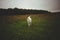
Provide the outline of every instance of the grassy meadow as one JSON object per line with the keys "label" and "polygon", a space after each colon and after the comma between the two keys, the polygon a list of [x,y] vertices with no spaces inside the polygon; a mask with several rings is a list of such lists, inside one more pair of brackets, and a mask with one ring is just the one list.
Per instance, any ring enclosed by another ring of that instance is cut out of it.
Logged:
{"label": "grassy meadow", "polygon": [[29,27],[28,28],[27,21],[27,17],[30,15],[14,15],[4,16],[0,16],[0,39],[5,40],[55,40],[57,32],[56,34],[57,30],[58,32],[57,28],[58,29],[60,25],[60,18],[59,20],[60,16],[59,14],[30,14],[32,19],[32,25]]}

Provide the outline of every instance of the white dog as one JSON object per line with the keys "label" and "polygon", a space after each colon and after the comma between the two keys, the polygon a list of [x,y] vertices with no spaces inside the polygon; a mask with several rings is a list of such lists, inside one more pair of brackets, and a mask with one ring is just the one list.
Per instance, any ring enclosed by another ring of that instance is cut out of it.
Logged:
{"label": "white dog", "polygon": [[32,22],[31,16],[28,16],[27,19],[28,26],[31,26]]}

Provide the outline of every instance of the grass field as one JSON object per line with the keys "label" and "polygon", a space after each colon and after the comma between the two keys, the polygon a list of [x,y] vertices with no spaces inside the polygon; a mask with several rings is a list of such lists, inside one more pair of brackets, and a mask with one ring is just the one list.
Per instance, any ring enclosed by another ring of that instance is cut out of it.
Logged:
{"label": "grass field", "polygon": [[[29,27],[28,28],[27,21],[26,20],[29,15],[17,15],[11,16],[13,15],[9,16],[0,16],[0,38],[3,40],[55,40],[56,34],[54,34],[58,31],[57,29],[59,28],[60,24],[60,18],[59,20],[60,16],[60,15],[50,14],[51,15],[47,14],[31,14],[32,21],[32,25]],[[55,31],[56,29],[57,31]]]}

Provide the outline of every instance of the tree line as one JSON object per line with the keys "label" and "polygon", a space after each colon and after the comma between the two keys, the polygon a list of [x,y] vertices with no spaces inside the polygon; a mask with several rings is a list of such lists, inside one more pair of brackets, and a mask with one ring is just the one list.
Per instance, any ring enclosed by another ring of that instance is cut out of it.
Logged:
{"label": "tree line", "polygon": [[39,10],[27,9],[20,9],[16,8],[12,9],[13,8],[4,9],[0,8],[0,15],[20,15],[31,14],[45,14],[52,13],[46,10]]}

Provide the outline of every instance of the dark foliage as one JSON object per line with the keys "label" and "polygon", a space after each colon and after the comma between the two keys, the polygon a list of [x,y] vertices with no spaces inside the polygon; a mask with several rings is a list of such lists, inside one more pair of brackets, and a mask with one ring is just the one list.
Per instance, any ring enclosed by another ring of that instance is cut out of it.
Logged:
{"label": "dark foliage", "polygon": [[17,15],[22,14],[20,15],[24,14],[22,15],[27,14],[46,14],[51,13],[51,12],[44,10],[39,10],[27,9],[23,9],[13,8],[15,9],[10,8],[6,9],[1,9],[0,7],[0,15]]}

